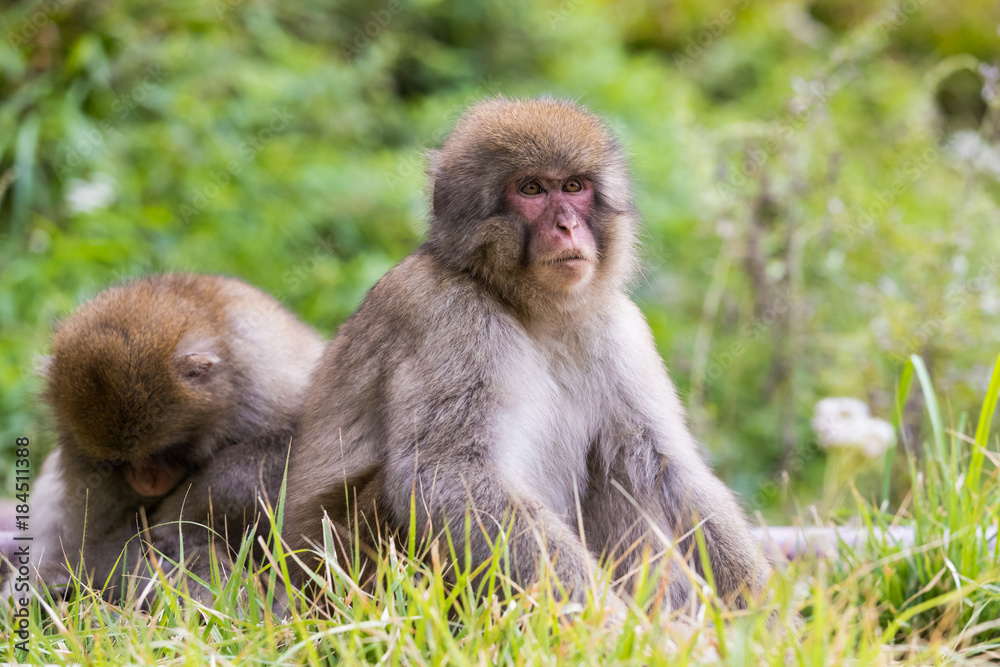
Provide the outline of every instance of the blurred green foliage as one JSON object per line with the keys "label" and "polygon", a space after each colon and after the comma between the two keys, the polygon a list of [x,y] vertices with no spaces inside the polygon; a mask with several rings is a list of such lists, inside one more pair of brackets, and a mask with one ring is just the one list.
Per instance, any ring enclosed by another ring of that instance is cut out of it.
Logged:
{"label": "blurred green foliage", "polygon": [[420,243],[426,216],[423,150],[439,143],[463,108],[483,96],[557,94],[577,99],[606,116],[630,149],[644,230],[646,272],[634,291],[721,474],[745,495],[751,508],[776,513],[796,502],[780,482],[784,470],[807,501],[815,496],[824,463],[808,423],[816,400],[829,395],[858,396],[887,418],[899,369],[911,352],[923,355],[957,415],[984,393],[1000,332],[1000,258],[997,63],[1000,10],[994,0],[869,2],[857,0],[709,0],[513,2],[442,0],[327,1],[191,0],[153,4],[131,0],[7,1],[0,19],[0,471],[8,486],[14,437],[29,435],[41,451],[51,444],[31,367],[58,319],[108,284],[152,271],[181,270],[232,274],[268,290],[320,330],[332,333],[378,277]]}

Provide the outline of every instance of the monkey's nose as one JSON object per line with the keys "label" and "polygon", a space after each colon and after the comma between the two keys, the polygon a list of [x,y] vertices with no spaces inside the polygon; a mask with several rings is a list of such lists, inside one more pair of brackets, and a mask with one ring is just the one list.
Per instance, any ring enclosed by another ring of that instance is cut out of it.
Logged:
{"label": "monkey's nose", "polygon": [[557,214],[556,221],[557,228],[563,229],[567,231],[571,231],[579,226],[575,215],[569,214]]}

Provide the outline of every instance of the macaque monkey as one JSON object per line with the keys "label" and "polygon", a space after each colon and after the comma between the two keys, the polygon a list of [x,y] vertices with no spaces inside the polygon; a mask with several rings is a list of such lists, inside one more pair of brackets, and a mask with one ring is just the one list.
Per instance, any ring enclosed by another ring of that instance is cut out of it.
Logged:
{"label": "macaque monkey", "polygon": [[[503,538],[513,581],[521,587],[540,581],[541,567],[550,568],[571,600],[583,600],[593,585],[598,561],[606,561],[624,592],[640,573],[644,552],[662,566],[666,602],[677,609],[693,601],[691,581],[680,558],[703,573],[694,527],[702,531],[719,595],[738,608],[761,594],[771,572],[731,491],[711,471],[687,427],[685,415],[644,317],[625,292],[636,271],[637,220],[623,151],[597,116],[573,103],[548,99],[521,101],[498,98],[479,103],[464,115],[431,162],[432,211],[427,242],[379,281],[329,345],[310,383],[298,438],[291,454],[284,534],[294,548],[322,544],[321,520],[324,511],[350,535],[363,533],[377,521],[406,536],[413,497],[418,532],[429,525],[435,535],[448,528],[460,561],[471,552],[474,567],[491,556],[490,542]],[[465,539],[465,516],[471,516],[471,534]]]}
{"label": "macaque monkey", "polygon": [[[289,445],[309,375],[323,352],[321,339],[268,295],[238,280],[217,276],[170,274],[139,279],[104,291],[85,304],[56,328],[51,355],[44,364],[45,399],[53,414],[58,440],[35,484],[31,550],[38,578],[51,589],[67,583],[75,573],[114,601],[128,594],[122,576],[129,575],[141,593],[151,577],[147,543],[169,560],[157,559],[166,572],[183,557],[190,572],[208,582],[212,556],[217,556],[224,573],[229,555],[249,529],[267,536],[267,519],[259,520],[259,496],[277,502]],[[192,584],[191,592],[204,599],[207,591]]]}

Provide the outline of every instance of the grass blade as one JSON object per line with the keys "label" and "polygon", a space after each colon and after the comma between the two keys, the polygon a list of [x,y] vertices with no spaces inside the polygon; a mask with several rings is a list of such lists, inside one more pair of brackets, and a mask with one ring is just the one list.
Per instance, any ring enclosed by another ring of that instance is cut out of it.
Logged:
{"label": "grass blade", "polygon": [[993,369],[991,380],[981,410],[974,439],[975,443],[971,458],[966,488],[975,493],[978,488],[984,460],[984,451],[987,447],[992,420],[1000,395],[1000,354],[998,356]]}

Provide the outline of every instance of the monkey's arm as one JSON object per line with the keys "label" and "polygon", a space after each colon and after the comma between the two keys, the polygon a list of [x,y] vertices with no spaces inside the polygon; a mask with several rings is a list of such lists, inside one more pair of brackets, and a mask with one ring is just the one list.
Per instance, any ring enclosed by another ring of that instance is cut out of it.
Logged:
{"label": "monkey's arm", "polygon": [[[615,575],[627,579],[635,577],[643,549],[626,550],[633,544],[650,545],[654,556],[662,553],[677,539],[675,554],[690,558],[696,571],[704,575],[694,534],[696,524],[703,533],[718,594],[731,605],[745,606],[747,597],[759,596],[771,571],[732,492],[711,471],[686,425],[683,409],[657,352],[651,335],[639,311],[630,304],[620,318],[628,326],[620,339],[633,353],[616,353],[618,358],[635,360],[615,382],[618,404],[623,406],[617,422],[607,426],[593,455],[607,475],[602,479],[593,474],[584,509],[586,535],[592,548],[617,552],[620,559]],[[691,591],[687,577],[676,567],[669,568],[671,598],[676,606],[684,603]]]}
{"label": "monkey's arm", "polygon": [[454,546],[459,568],[469,566],[474,570],[497,554],[510,558],[509,575],[516,586],[526,587],[539,580],[544,570],[555,576],[547,582],[565,590],[571,600],[583,602],[594,581],[594,561],[577,536],[562,520],[534,499],[508,488],[499,473],[481,456],[476,454],[474,445],[450,455],[428,451],[399,461],[389,471],[386,497],[391,515],[397,524],[405,527],[409,521],[411,498],[415,506],[416,526],[432,525],[435,536],[449,534],[441,543],[447,546],[449,538]]}
{"label": "monkey's arm", "polygon": [[156,550],[174,562],[180,561],[183,539],[183,556],[190,570],[205,579],[210,573],[210,545],[214,543],[217,554],[225,565],[226,555],[236,553],[245,534],[253,528],[258,535],[267,535],[268,519],[260,517],[262,509],[258,499],[264,499],[273,506],[277,503],[291,431],[287,430],[229,446],[217,452],[204,468],[186,479],[160,502],[150,519],[152,543]]}
{"label": "monkey's arm", "polygon": [[690,603],[693,592],[692,582],[677,562],[665,562],[666,557],[686,559],[700,576],[706,572],[699,557],[694,531],[696,524],[704,537],[716,587],[721,598],[736,607],[745,607],[746,599],[758,596],[766,583],[770,571],[757,543],[751,539],[748,525],[730,490],[716,478],[694,450],[687,454],[662,455],[654,439],[622,435],[601,444],[612,452],[613,458],[602,466],[605,477],[593,477],[582,507],[584,527],[588,545],[612,561],[615,577],[627,586],[648,575],[642,562],[644,548],[649,547],[652,566],[663,566],[668,581],[670,601],[675,609]]}

